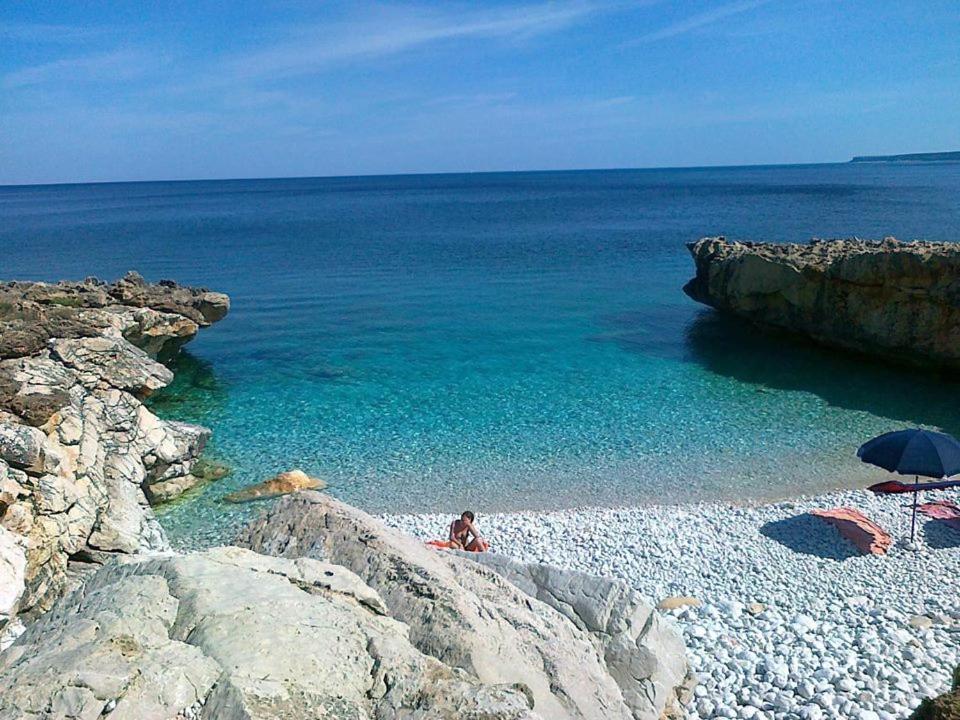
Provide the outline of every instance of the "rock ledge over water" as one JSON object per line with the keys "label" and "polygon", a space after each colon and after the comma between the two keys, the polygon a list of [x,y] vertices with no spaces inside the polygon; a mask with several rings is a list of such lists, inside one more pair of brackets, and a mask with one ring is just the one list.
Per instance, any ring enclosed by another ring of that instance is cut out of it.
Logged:
{"label": "rock ledge over water", "polygon": [[880,242],[853,240],[815,240],[807,244],[747,243],[709,236],[689,245],[696,267],[696,276],[683,288],[692,299],[761,324],[805,335],[821,343],[908,364],[960,369],[960,245],[952,243],[902,242],[890,237]]}
{"label": "rock ledge over water", "polygon": [[0,634],[17,613],[28,618],[45,609],[68,588],[70,577],[117,554],[162,549],[167,543],[148,502],[171,498],[195,483],[191,472],[210,435],[207,429],[185,423],[160,420],[141,401],[173,380],[173,373],[157,360],[170,358],[203,327],[223,318],[230,308],[228,296],[170,282],[148,283],[136,273],[130,273],[111,285],[91,278],[79,283],[0,282],[0,589]]}

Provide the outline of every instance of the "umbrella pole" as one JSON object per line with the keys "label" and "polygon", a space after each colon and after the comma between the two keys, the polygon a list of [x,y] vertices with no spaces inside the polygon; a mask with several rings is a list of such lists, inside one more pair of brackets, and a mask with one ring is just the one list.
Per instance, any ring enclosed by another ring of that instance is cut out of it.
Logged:
{"label": "umbrella pole", "polygon": [[913,495],[912,517],[911,526],[911,543],[914,543],[915,534],[915,530],[917,507],[918,483],[918,477],[915,476],[914,490]]}

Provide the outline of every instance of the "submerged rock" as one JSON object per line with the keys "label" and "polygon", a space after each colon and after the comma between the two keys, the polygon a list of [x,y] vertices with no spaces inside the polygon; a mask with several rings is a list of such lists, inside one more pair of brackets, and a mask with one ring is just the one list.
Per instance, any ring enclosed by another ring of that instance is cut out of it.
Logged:
{"label": "submerged rock", "polygon": [[189,717],[210,720],[307,720],[315,718],[470,718],[488,720],[536,720],[527,691],[515,685],[488,685],[415,649],[408,638],[408,627],[385,614],[385,605],[377,593],[346,568],[313,560],[271,558],[237,548],[221,548],[189,555],[132,559],[102,567],[77,590],[32,624],[0,658],[0,720],[90,718],[105,716],[122,720]]}
{"label": "submerged rock", "polygon": [[[379,594],[392,616],[409,625],[411,643],[424,653],[490,684],[520,682],[531,691],[536,712],[548,719],[657,720],[662,715],[679,717],[681,701],[687,698],[690,682],[683,647],[674,630],[660,623],[654,611],[619,584],[543,569],[508,571],[504,562],[495,571],[456,554],[431,551],[420,542],[385,528],[371,516],[316,492],[303,492],[285,498],[244,532],[240,543],[257,551],[290,558],[308,557],[348,567]],[[537,598],[555,590],[558,595],[548,603]]]}
{"label": "submerged rock", "polygon": [[909,364],[960,369],[960,245],[954,243],[902,242],[889,238],[880,243],[857,240],[813,241],[807,244],[743,243],[712,236],[688,245],[696,266],[696,275],[683,289],[692,299],[763,325],[802,334],[820,343]]}
{"label": "submerged rock", "polygon": [[224,500],[231,503],[242,503],[277,497],[305,490],[317,490],[326,488],[326,484],[323,480],[306,475],[303,471],[297,469],[283,472],[271,479],[248,487],[225,496]]}
{"label": "submerged rock", "polygon": [[[166,539],[148,504],[148,497],[167,499],[194,482],[192,471],[211,433],[202,427],[158,419],[140,400],[173,380],[171,371],[155,359],[173,353],[201,327],[223,316],[230,304],[226,296],[167,283],[149,284],[134,273],[111,285],[90,279],[81,283],[0,283],[0,528],[14,536],[26,559],[22,573],[8,573],[9,562],[0,571],[5,605],[28,618],[44,610],[68,587],[69,564],[102,562],[114,554],[166,548]],[[13,616],[5,610],[0,615],[0,633]]]}

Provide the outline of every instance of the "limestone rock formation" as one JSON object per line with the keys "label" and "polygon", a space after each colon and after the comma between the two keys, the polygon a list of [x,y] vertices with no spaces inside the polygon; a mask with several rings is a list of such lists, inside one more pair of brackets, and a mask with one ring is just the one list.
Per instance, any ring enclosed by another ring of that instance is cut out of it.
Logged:
{"label": "limestone rock formation", "polygon": [[[0,527],[4,536],[0,576],[0,630],[18,612],[28,617],[47,608],[66,589],[70,563],[99,562],[113,554],[162,549],[167,544],[147,500],[166,499],[196,482],[190,473],[209,437],[209,430],[189,424],[160,420],[140,400],[172,381],[172,372],[155,358],[171,356],[202,327],[224,316],[230,304],[225,295],[165,283],[149,284],[133,272],[111,286],[95,280],[56,284],[17,282],[0,284]],[[21,550],[26,560],[22,568],[15,558]]]}
{"label": "limestone rock formation", "polygon": [[802,334],[818,342],[909,364],[960,369],[960,243],[900,242],[890,237],[879,243],[856,240],[813,241],[807,244],[744,243],[713,236],[689,245],[696,267],[696,276],[683,289],[695,300],[760,324]]}
{"label": "limestone rock formation", "polygon": [[[531,595],[504,579],[499,573],[453,553],[437,553],[416,540],[387,529],[370,516],[314,491],[287,496],[244,532],[240,542],[254,550],[289,558],[308,557],[348,567],[380,595],[391,615],[409,625],[411,642],[422,652],[450,666],[459,668],[489,684],[520,682],[531,691],[536,712],[546,719],[651,720],[679,713],[678,703],[688,689],[687,669],[680,640],[671,629],[660,624],[652,610],[618,586],[599,583],[591,591],[599,605],[591,607],[585,591],[579,609],[540,601],[536,581],[524,582]],[[581,580],[557,578],[556,589],[566,584],[571,601]],[[601,608],[599,604],[626,602],[622,608]],[[541,571],[531,569],[529,577],[540,577]],[[637,626],[645,616],[649,629]],[[623,674],[636,672],[632,680]]]}
{"label": "limestone rock formation", "polygon": [[202,720],[311,720],[315,718],[409,718],[413,720],[538,720],[525,689],[514,685],[488,685],[413,648],[405,625],[385,615],[384,601],[358,577],[343,567],[308,559],[291,560],[263,556],[237,548],[220,548],[186,556],[140,557],[106,565],[39,619],[0,658],[0,720],[68,720],[107,717],[116,720],[196,718]]}
{"label": "limestone rock formation", "polygon": [[551,606],[593,637],[607,667],[620,689],[626,703],[636,718],[656,717],[663,710],[680,715],[678,704],[686,704],[691,698],[695,680],[686,661],[684,645],[680,636],[667,627],[659,614],[637,593],[623,582],[543,565],[519,563],[504,556],[490,553],[457,553],[492,569],[522,591]]}
{"label": "limestone rock formation", "polygon": [[317,478],[312,478],[300,470],[296,469],[287,472],[283,472],[268,480],[229,494],[224,497],[225,501],[233,503],[243,503],[272,498],[304,490],[316,490],[325,488],[327,483]]}

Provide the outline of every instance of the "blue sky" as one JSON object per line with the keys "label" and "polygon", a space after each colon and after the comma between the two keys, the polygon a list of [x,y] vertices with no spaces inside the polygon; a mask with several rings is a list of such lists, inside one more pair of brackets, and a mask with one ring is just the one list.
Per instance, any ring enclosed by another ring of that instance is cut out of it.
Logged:
{"label": "blue sky", "polygon": [[811,162],[843,161],[853,154],[960,150],[960,3],[814,0],[720,0],[713,2],[654,0],[559,0],[555,2],[292,2],[33,2],[25,0],[0,6],[0,184],[83,181]]}

